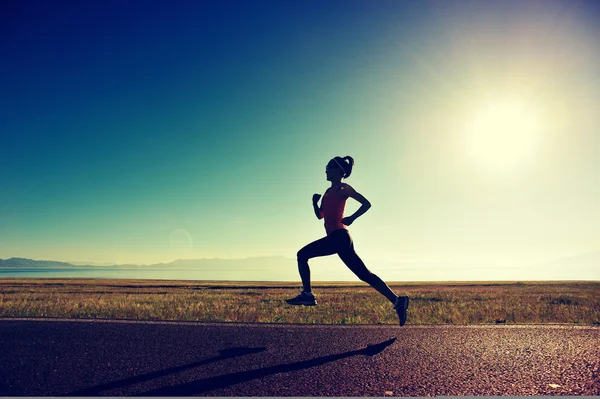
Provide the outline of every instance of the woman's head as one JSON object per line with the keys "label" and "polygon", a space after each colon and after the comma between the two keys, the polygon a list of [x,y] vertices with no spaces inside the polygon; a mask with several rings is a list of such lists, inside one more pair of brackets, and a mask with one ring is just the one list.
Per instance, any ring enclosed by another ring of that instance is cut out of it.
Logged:
{"label": "woman's head", "polygon": [[346,178],[350,176],[354,163],[353,158],[349,156],[343,157],[336,156],[330,160],[326,167],[327,180],[341,180],[342,178]]}

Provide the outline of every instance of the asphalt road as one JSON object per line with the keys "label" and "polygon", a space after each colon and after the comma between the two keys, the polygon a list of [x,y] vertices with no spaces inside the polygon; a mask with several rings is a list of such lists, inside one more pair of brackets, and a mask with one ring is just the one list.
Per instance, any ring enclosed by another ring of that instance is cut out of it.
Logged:
{"label": "asphalt road", "polygon": [[95,396],[100,395],[127,396],[340,396],[527,395],[600,395],[600,327],[565,326],[328,326],[146,322],[0,319],[0,396]]}

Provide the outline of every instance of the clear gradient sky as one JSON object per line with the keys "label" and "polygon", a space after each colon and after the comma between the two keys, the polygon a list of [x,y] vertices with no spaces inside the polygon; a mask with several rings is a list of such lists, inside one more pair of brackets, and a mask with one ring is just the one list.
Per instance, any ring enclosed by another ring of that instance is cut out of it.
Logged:
{"label": "clear gradient sky", "polygon": [[[600,144],[600,3],[592,1],[247,1],[6,1],[0,4],[0,258],[23,257],[35,259],[150,264],[183,258],[277,256],[294,257],[300,247],[324,235],[323,223],[314,217],[310,197],[328,188],[324,168],[330,157],[351,155],[357,164],[348,182],[374,205],[350,227],[360,256],[379,261],[418,261],[498,262],[508,265],[549,260],[600,249],[600,168],[597,161]],[[358,208],[358,203],[348,202],[347,215]]]}

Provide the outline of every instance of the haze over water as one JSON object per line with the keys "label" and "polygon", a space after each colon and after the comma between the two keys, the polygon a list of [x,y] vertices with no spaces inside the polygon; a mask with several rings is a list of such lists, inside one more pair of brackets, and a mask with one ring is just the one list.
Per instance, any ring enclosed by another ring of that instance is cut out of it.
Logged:
{"label": "haze over water", "polygon": [[[283,256],[293,260],[299,248],[325,234],[322,222],[314,217],[310,201],[312,193],[323,193],[328,186],[323,168],[331,157],[350,155],[357,161],[348,182],[374,205],[350,227],[357,252],[385,277],[386,264],[431,265],[430,280],[453,280],[488,267],[487,280],[502,279],[523,265],[542,263],[599,251],[597,227],[600,223],[600,170],[597,166],[600,90],[600,5],[591,1],[479,1],[351,2],[255,2],[244,4],[221,2],[195,2],[19,1],[0,5],[0,88],[0,159],[0,257],[125,264],[152,264],[183,259]],[[598,265],[586,259],[565,275],[571,280],[593,275]],[[315,262],[333,275],[347,272],[337,258]],[[411,273],[390,265],[390,272],[410,280]],[[532,268],[529,279],[544,279],[544,270]],[[354,213],[359,204],[348,200],[347,214]],[[453,274],[442,264],[456,265]]]}

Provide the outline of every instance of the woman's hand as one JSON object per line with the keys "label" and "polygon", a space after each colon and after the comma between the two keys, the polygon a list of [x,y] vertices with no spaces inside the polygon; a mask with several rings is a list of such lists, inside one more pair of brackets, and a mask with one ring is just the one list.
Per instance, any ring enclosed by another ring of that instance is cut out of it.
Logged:
{"label": "woman's hand", "polygon": [[343,218],[341,221],[344,225],[348,226],[353,223],[356,219],[365,213],[371,207],[371,203],[363,196],[357,192],[350,186],[348,184],[344,184],[345,191],[348,198],[352,198],[356,200],[361,203],[361,206],[355,213],[348,217]]}
{"label": "woman's hand", "polygon": [[318,202],[321,197],[321,195],[319,194],[314,194],[312,198],[313,204]]}
{"label": "woman's hand", "polygon": [[350,226],[353,222],[355,219],[351,217],[346,217],[342,219],[341,222],[343,225]]}

